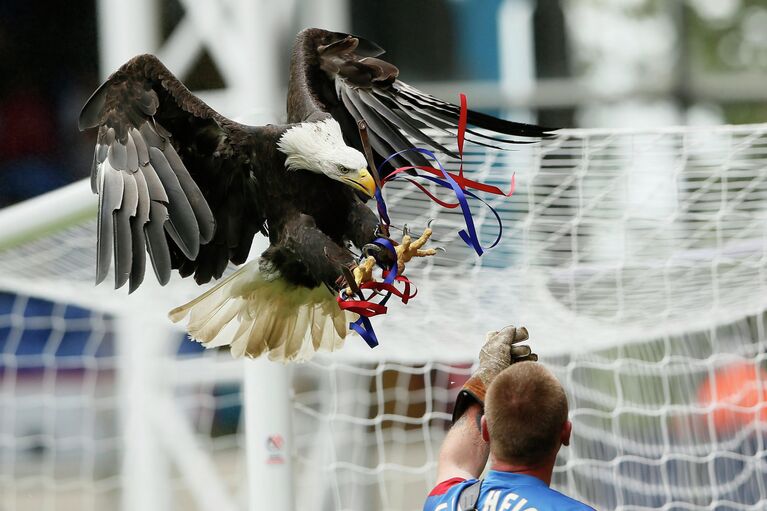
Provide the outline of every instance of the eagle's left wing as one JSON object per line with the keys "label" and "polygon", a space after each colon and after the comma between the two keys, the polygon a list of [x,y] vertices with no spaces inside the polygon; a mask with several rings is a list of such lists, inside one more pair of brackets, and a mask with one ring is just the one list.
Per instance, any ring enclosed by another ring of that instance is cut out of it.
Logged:
{"label": "eagle's left wing", "polygon": [[[430,133],[439,133],[455,136],[459,123],[460,108],[421,91],[398,79],[399,70],[393,65],[378,58],[385,51],[376,44],[356,36],[317,29],[306,29],[298,35],[293,49],[288,101],[288,122],[300,122],[332,115],[341,125],[348,143],[360,148],[356,122],[363,119],[368,126],[371,145],[380,159],[411,147],[415,141],[454,158],[458,156],[434,138]],[[539,126],[502,120],[473,110],[467,110],[467,123],[483,130],[466,129],[466,140],[480,145],[507,148],[509,143],[523,143],[549,136],[551,131]],[[393,165],[428,165],[421,153],[410,151],[393,160]]]}
{"label": "eagle's left wing", "polygon": [[98,127],[98,134],[91,177],[92,190],[99,195],[99,217],[97,252],[97,284],[106,277],[114,254],[116,288],[128,282],[131,292],[143,282],[147,252],[160,285],[167,283],[174,268],[183,276],[194,274],[196,282],[202,283],[221,276],[230,260],[238,265],[246,260],[255,232],[265,232],[263,173],[252,172],[258,168],[256,144],[272,147],[276,141],[275,128],[243,126],[220,115],[195,96],[153,55],[140,55],[130,60],[101,85],[85,105],[79,119],[80,129]]}

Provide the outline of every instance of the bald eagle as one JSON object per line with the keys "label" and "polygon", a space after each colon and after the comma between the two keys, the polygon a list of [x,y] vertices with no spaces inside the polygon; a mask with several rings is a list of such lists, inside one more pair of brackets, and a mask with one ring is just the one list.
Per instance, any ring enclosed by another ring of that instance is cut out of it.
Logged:
{"label": "bald eagle", "polygon": [[[344,275],[357,266],[348,242],[360,248],[377,238],[378,218],[364,202],[374,195],[375,184],[366,164],[356,122],[365,120],[376,162],[413,145],[409,139],[455,157],[426,132],[427,127],[454,134],[458,124],[459,108],[420,91],[397,79],[398,68],[378,58],[384,52],[378,45],[355,36],[311,28],[298,34],[291,55],[286,125],[246,126],[221,116],[193,94],[154,56],[145,54],[131,59],[104,82],[85,104],[79,118],[79,129],[99,128],[90,184],[99,197],[96,282],[105,280],[113,258],[116,289],[127,283],[132,293],[144,279],[147,253],[158,282],[164,286],[175,268],[182,277],[193,275],[199,285],[221,277],[229,263],[244,264],[256,232],[268,236],[270,245],[258,260],[247,263],[201,296],[169,313],[174,322],[189,316],[187,327],[191,337],[210,347],[230,344],[233,355],[255,357],[265,353],[274,360],[303,360],[319,349],[335,349],[343,343],[349,319],[336,303],[333,292],[345,285]],[[540,127],[505,121],[469,110],[468,123],[505,135],[540,137],[547,133]],[[391,167],[428,164],[420,153],[410,151],[390,160]],[[481,143],[499,143],[492,135],[469,130],[466,137]]]}

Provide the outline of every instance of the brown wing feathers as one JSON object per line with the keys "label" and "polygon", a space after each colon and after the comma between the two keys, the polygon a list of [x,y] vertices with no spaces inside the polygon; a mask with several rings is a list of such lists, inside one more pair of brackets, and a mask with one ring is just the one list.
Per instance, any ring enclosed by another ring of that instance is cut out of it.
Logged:
{"label": "brown wing feathers", "polygon": [[[306,93],[315,96],[312,102],[289,101],[289,117],[291,108],[299,110],[314,106],[330,112],[336,117],[350,115],[356,120],[364,119],[368,124],[371,143],[380,159],[419,143],[453,157],[458,156],[426,132],[424,128],[431,128],[441,133],[455,136],[458,127],[459,107],[424,93],[398,79],[399,71],[395,66],[376,57],[384,52],[376,45],[355,36],[324,31],[319,29],[307,29],[298,36],[296,46],[308,55],[310,47],[316,50],[312,57],[323,72],[325,80],[332,82],[332,87],[322,86],[313,67],[306,65],[292,67],[291,82],[312,73]],[[507,121],[474,111],[469,109],[467,119],[469,124],[487,131],[468,129],[466,139],[475,143],[492,147],[507,148],[509,143],[526,143],[549,135],[549,130],[538,126]],[[419,165],[426,163],[424,157],[417,153],[409,152],[402,156],[412,164]],[[342,121],[348,141],[356,145],[357,133]],[[340,101],[346,112],[340,112],[332,106]],[[327,90],[334,91],[335,97],[330,97]],[[309,112],[301,112],[304,117],[310,116]],[[392,162],[400,165],[402,159]]]}
{"label": "brown wing feathers", "polygon": [[[99,194],[97,282],[104,280],[114,257],[116,288],[129,282],[131,292],[144,280],[147,252],[160,284],[166,284],[174,267],[183,276],[194,274],[199,284],[221,275],[229,261],[245,262],[255,232],[266,233],[265,206],[270,196],[261,188],[259,174],[251,171],[260,164],[269,167],[274,162],[259,162],[252,146],[255,129],[275,135],[274,127],[252,128],[238,125],[216,113],[192,94],[153,55],[141,55],[123,66],[95,92],[81,111],[80,128],[99,127],[91,179],[92,189]],[[430,96],[398,80],[399,69],[377,57],[384,52],[376,44],[354,36],[309,28],[298,35],[293,51],[288,96],[288,122],[312,122],[332,116],[340,123],[347,143],[361,149],[355,122],[361,119],[367,122],[370,142],[379,160],[420,143],[455,158],[455,153],[435,139],[429,130],[454,136],[458,127],[459,107]],[[506,121],[469,110],[468,123],[483,130],[467,129],[467,139],[482,145],[500,147],[550,135],[545,128]],[[391,160],[394,166],[428,164],[423,154],[407,152]],[[258,140],[259,149],[274,154],[274,139]]]}
{"label": "brown wing feathers", "polygon": [[[97,250],[97,283],[106,277],[112,256],[115,262],[115,286],[120,287],[129,281],[131,292],[143,281],[147,251],[160,284],[167,283],[172,268],[179,267],[187,274],[197,271],[198,281],[206,281],[223,273],[233,247],[238,258],[243,251],[239,244],[250,246],[250,238],[243,244],[231,240],[233,228],[239,242],[243,232],[252,239],[253,229],[234,226],[239,220],[229,221],[229,233],[223,232],[217,246],[204,247],[214,239],[216,232],[214,216],[208,201],[190,171],[188,164],[197,172],[197,179],[216,187],[216,176],[202,176],[215,159],[221,171],[221,140],[231,138],[225,129],[236,129],[236,125],[221,127],[225,120],[192,95],[152,56],[144,55],[131,60],[98,89],[83,109],[80,118],[80,128],[100,126],[91,178],[92,188],[99,193],[99,238]],[[232,217],[232,212],[225,207],[219,216]],[[239,215],[253,211],[240,205]],[[240,171],[241,179],[247,179],[248,171]],[[258,225],[259,215],[254,214],[254,220]]]}

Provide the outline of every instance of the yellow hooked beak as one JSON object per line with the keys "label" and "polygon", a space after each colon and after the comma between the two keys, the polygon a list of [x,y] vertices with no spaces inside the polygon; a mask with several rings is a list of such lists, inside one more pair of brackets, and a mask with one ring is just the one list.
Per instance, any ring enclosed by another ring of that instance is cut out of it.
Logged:
{"label": "yellow hooked beak", "polygon": [[374,197],[376,186],[373,178],[366,168],[363,168],[358,170],[358,175],[355,177],[351,177],[343,176],[342,178],[345,183],[355,189],[364,193],[369,197]]}

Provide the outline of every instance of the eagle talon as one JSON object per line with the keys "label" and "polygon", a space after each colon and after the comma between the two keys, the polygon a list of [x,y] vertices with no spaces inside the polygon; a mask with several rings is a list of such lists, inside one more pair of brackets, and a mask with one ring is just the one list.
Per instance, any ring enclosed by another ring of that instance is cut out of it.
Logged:
{"label": "eagle talon", "polygon": [[372,256],[376,256],[381,255],[382,249],[379,245],[372,243],[368,243],[362,247],[362,253],[367,257]]}
{"label": "eagle talon", "polygon": [[387,240],[390,236],[390,232],[389,225],[382,223],[376,228],[376,237],[380,237],[387,238]]}
{"label": "eagle talon", "polygon": [[360,285],[366,282],[373,281],[373,270],[376,264],[376,259],[371,255],[366,258],[364,262],[354,268],[352,272],[353,278],[347,281],[348,286],[344,292],[349,296],[360,293]]}
{"label": "eagle talon", "polygon": [[[362,246],[362,254],[368,257],[373,256],[380,267],[384,268],[389,268],[394,264],[395,258],[389,250],[375,243],[370,243]],[[397,243],[389,238],[392,245],[396,247]]]}
{"label": "eagle talon", "polygon": [[399,275],[403,274],[405,269],[405,263],[409,262],[414,257],[421,257],[432,256],[436,254],[436,249],[421,249],[429,239],[432,234],[431,228],[427,227],[419,238],[413,241],[407,230],[407,225],[403,230],[405,233],[400,244],[396,247],[398,272]]}
{"label": "eagle talon", "polygon": [[344,293],[348,296],[357,295],[361,292],[355,281],[354,276],[351,270],[347,266],[342,266],[341,268],[343,276],[338,279],[343,280],[347,283],[348,288],[345,288]]}

